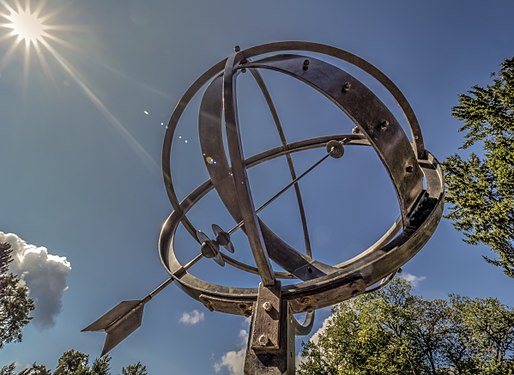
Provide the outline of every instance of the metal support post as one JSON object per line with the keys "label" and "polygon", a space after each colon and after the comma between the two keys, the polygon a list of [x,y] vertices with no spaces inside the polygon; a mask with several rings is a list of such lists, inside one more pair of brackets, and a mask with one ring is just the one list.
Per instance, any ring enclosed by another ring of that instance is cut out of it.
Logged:
{"label": "metal support post", "polygon": [[294,375],[295,371],[295,335],[293,321],[293,317],[287,301],[281,298],[280,289],[280,285],[275,285],[268,287],[261,284],[251,321],[250,333],[245,360],[244,372],[246,375],[255,374],[278,375]]}

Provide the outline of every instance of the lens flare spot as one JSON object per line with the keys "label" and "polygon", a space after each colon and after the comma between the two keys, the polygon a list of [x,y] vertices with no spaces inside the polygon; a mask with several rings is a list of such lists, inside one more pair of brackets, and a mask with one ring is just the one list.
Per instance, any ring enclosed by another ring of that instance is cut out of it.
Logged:
{"label": "lens flare spot", "polygon": [[11,29],[10,35],[16,37],[19,41],[23,41],[28,45],[32,44],[35,45],[42,41],[47,34],[46,31],[48,27],[44,22],[42,18],[38,16],[38,14],[31,12],[29,8],[15,10],[11,9],[9,15],[3,16],[10,22],[4,25],[6,28]]}

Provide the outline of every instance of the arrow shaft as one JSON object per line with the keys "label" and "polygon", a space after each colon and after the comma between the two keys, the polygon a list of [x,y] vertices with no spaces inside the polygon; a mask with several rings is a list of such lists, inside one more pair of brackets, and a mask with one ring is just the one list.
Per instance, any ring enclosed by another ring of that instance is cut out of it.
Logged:
{"label": "arrow shaft", "polygon": [[[259,213],[263,210],[285,192],[294,185],[301,179],[314,169],[330,156],[330,154],[327,154],[315,163],[300,175],[293,180],[282,189],[273,196],[256,210],[256,213]],[[229,235],[231,235],[236,231],[241,228],[245,223],[242,219],[237,225],[228,232]]]}
{"label": "arrow shaft", "polygon": [[[172,276],[166,280],[141,300],[141,304],[145,304],[149,301],[175,280],[177,278],[174,276]],[[184,270],[188,270],[190,268],[200,260],[203,256],[202,254],[198,254],[197,256],[190,261],[185,265],[183,267]]]}

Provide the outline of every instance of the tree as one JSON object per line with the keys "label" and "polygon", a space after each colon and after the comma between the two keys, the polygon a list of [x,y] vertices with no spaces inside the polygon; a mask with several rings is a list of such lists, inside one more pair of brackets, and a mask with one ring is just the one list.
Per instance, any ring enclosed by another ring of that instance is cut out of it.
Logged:
{"label": "tree", "polygon": [[23,341],[22,328],[31,320],[30,313],[34,308],[34,303],[28,296],[28,290],[21,282],[19,277],[9,272],[8,269],[9,263],[12,262],[12,249],[10,245],[6,243],[0,243],[0,350],[6,343]]}
{"label": "tree", "polygon": [[24,370],[19,373],[19,375],[52,375],[51,371],[45,366],[40,364],[34,363],[31,367]]}
{"label": "tree", "polygon": [[109,356],[103,356],[103,357],[95,359],[91,368],[92,374],[97,375],[110,375],[110,366],[109,361],[110,363],[111,357]]}
{"label": "tree", "polygon": [[497,259],[485,258],[489,263],[503,268],[505,274],[514,278],[514,93],[514,58],[503,61],[499,74],[493,74],[493,83],[484,87],[476,85],[467,93],[459,96],[459,105],[453,108],[452,115],[458,119],[464,121],[464,125],[458,130],[465,133],[465,142],[461,148],[466,149],[474,145],[481,150],[482,157],[472,152],[467,160],[458,155],[452,155],[444,163],[447,189],[446,201],[451,204],[448,216],[453,221],[454,227],[465,234],[466,242],[473,244],[483,243],[488,246],[498,255]]}
{"label": "tree", "polygon": [[326,328],[302,347],[302,359],[298,373],[302,375],[341,374],[363,375],[374,374],[414,374],[418,375],[465,374],[486,374],[493,375],[514,374],[514,310],[502,305],[495,299],[474,299],[453,295],[447,300],[428,300],[412,295],[410,285],[402,279],[396,279],[379,292],[361,296],[336,306]]}
{"label": "tree", "polygon": [[[56,368],[53,375],[111,375],[110,367],[111,356],[104,356],[100,358],[96,358],[91,366],[89,364],[89,355],[76,350],[70,349],[62,354],[58,360]],[[35,363],[29,368],[27,368],[18,373],[18,375],[52,375],[51,371],[46,366]],[[146,367],[139,362],[122,368],[122,375],[147,375]],[[0,375],[16,375],[16,365],[13,363],[0,369]]]}
{"label": "tree", "polygon": [[147,373],[146,366],[144,366],[139,362],[135,364],[134,364],[122,369],[122,375],[147,375]]}
{"label": "tree", "polygon": [[[29,315],[34,308],[34,303],[28,296],[28,289],[21,282],[19,277],[9,272],[8,266],[12,261],[12,247],[7,243],[0,243],[0,350],[6,343],[22,341],[22,328],[32,319]],[[91,367],[89,365],[89,355],[72,349],[67,351],[59,358],[54,375],[110,375],[110,363],[111,357],[107,356],[95,359]],[[35,363],[30,367],[21,371],[17,375],[52,375],[51,371],[44,365]],[[147,375],[146,368],[139,362],[122,369],[123,375]],[[16,364],[11,364],[0,368],[0,375],[16,375]]]}
{"label": "tree", "polygon": [[59,358],[57,366],[54,375],[90,375],[91,373],[88,363],[89,356],[86,354],[72,349],[67,351]]}
{"label": "tree", "polygon": [[12,363],[9,365],[5,366],[0,369],[0,375],[14,375],[15,373],[15,365],[16,364]]}

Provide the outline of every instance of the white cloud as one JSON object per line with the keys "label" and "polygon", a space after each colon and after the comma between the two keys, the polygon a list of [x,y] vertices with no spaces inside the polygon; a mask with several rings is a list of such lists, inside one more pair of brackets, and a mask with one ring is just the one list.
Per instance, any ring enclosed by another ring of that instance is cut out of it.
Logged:
{"label": "white cloud", "polygon": [[312,342],[317,345],[320,337],[326,330],[329,326],[330,325],[332,316],[328,316],[323,322],[321,327],[313,334],[309,340],[311,342]]}
{"label": "white cloud", "polygon": [[27,243],[15,234],[0,232],[0,242],[5,242],[10,244],[13,250],[13,261],[10,265],[9,270],[19,276],[22,281],[28,288],[30,297],[35,301],[35,306],[33,324],[41,329],[52,327],[55,323],[55,319],[61,310],[63,292],[68,289],[67,284],[67,275],[71,269],[71,265],[66,258],[50,254],[45,247],[33,245]]}
{"label": "white cloud", "polygon": [[408,273],[405,272],[398,275],[404,279],[408,282],[414,287],[417,287],[421,281],[423,281],[427,278],[424,276],[418,276]]}
{"label": "white cloud", "polygon": [[[246,355],[246,347],[249,335],[249,331],[245,329],[241,329],[239,333],[240,343],[240,349],[236,351],[230,351],[222,355],[220,361],[214,364],[214,369],[216,373],[219,373],[224,367],[228,370],[230,375],[243,375],[245,355]],[[249,324],[249,320],[245,318],[245,326]]]}
{"label": "white cloud", "polygon": [[214,369],[216,373],[220,372],[224,366],[226,367],[230,375],[243,375],[245,354],[246,354],[246,348],[244,347],[237,351],[230,351],[226,353],[221,357],[220,361],[214,364]]}
{"label": "white cloud", "polygon": [[179,322],[190,325],[195,325],[204,320],[204,313],[196,309],[190,312],[184,312],[181,317],[180,316]]}
{"label": "white cloud", "polygon": [[247,330],[243,329],[241,329],[239,333],[239,336],[242,341],[242,344],[246,344],[247,340],[248,340],[249,334]]}
{"label": "white cloud", "polygon": [[[329,326],[331,321],[332,315],[331,315],[324,320],[321,327],[313,334],[312,335],[308,341],[313,343],[317,346],[320,337],[326,330]],[[297,370],[303,362],[303,358],[299,353],[296,357],[296,363],[295,363]]]}

